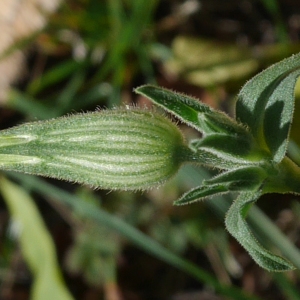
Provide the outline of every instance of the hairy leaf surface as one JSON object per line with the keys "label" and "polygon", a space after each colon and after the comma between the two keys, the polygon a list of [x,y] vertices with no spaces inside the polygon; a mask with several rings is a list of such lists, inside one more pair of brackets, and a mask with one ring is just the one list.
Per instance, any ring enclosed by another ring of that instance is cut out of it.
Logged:
{"label": "hairy leaf surface", "polygon": [[233,191],[250,191],[259,187],[266,176],[265,172],[259,167],[251,167],[243,167],[229,171],[224,172],[210,179],[203,181],[202,185],[191,190],[187,192],[179,199],[174,202],[175,205],[181,205],[188,204],[222,193],[227,193]]}
{"label": "hairy leaf surface", "polygon": [[237,191],[257,189],[261,185],[263,181],[267,176],[267,175],[261,167],[257,166],[242,167],[231,171],[224,172],[214,177],[203,182],[204,185],[209,185],[227,183],[229,191]]}
{"label": "hairy leaf surface", "polygon": [[225,220],[226,227],[230,234],[237,239],[237,240],[248,252],[256,262],[260,266],[270,271],[285,271],[294,269],[294,266],[288,261],[278,256],[273,254],[260,245],[260,244],[253,235],[250,230],[246,223],[245,219],[245,215],[251,204],[255,202],[261,195],[261,191],[251,191],[247,192],[242,192],[232,205],[227,213]]}
{"label": "hairy leaf surface", "polygon": [[288,141],[288,137],[293,115],[294,105],[294,89],[296,81],[300,73],[300,53],[278,63],[270,67],[259,74],[246,83],[239,93],[236,105],[236,116],[237,120],[248,126],[259,145],[269,151],[274,161],[279,163],[283,158],[286,151]]}
{"label": "hairy leaf surface", "polygon": [[146,189],[160,184],[176,173],[181,164],[191,151],[185,144],[183,136],[175,124],[158,113],[136,110],[115,109],[98,112],[82,114],[59,118],[46,121],[29,123],[14,127],[0,132],[0,165],[2,169],[22,172],[82,183],[107,189],[125,189],[129,190]]}
{"label": "hairy leaf surface", "polygon": [[202,185],[191,190],[186,193],[180,198],[178,200],[174,201],[174,205],[180,205],[189,204],[202,200],[206,198],[217,194],[229,192],[229,191],[226,185],[218,184],[214,185]]}
{"label": "hairy leaf surface", "polygon": [[222,133],[231,134],[241,134],[248,135],[245,127],[235,122],[236,121],[225,114],[216,110],[189,96],[174,92],[163,88],[150,85],[145,85],[135,89],[135,92],[149,98],[154,103],[163,108],[174,115],[182,121],[204,134]]}

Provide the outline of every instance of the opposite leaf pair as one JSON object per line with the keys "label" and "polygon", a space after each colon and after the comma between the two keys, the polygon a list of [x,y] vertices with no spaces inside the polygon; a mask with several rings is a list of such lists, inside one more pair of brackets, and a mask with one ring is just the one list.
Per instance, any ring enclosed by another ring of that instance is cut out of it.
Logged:
{"label": "opposite leaf pair", "polygon": [[204,199],[215,194],[234,191],[240,194],[227,213],[225,223],[228,230],[241,244],[259,265],[270,271],[281,271],[293,269],[293,265],[284,259],[270,253],[259,244],[250,231],[245,221],[246,213],[252,204],[262,195],[266,193],[300,193],[300,168],[285,156],[287,147],[294,107],[294,89],[297,79],[300,74],[300,55],[298,54],[272,66],[256,76],[245,85],[239,93],[236,108],[236,120],[231,119],[222,113],[213,110],[191,98],[162,89],[149,86],[140,87],[135,91],[144,95],[160,106],[203,134],[203,139],[192,141],[190,146],[194,154],[192,161],[211,167],[220,169],[221,173],[212,179],[204,181],[202,185],[184,194],[175,204],[180,205]]}
{"label": "opposite leaf pair", "polygon": [[[204,165],[222,170],[223,172],[210,180],[206,180],[202,185],[188,192],[174,203],[179,205],[193,202],[214,194],[233,191],[250,190],[259,186],[267,176],[263,168],[268,163],[262,159],[268,155],[260,150],[247,128],[224,114],[214,110],[192,98],[160,88],[151,86],[142,86],[135,91],[149,98],[156,104],[161,106],[166,110],[197,130],[202,133],[203,138],[191,141],[190,146],[192,152],[189,159],[192,162]],[[180,112],[187,111],[188,107],[189,113],[183,116]]]}
{"label": "opposite leaf pair", "polygon": [[225,222],[228,230],[243,246],[260,266],[271,271],[281,271],[293,269],[292,264],[280,257],[273,255],[261,246],[252,235],[245,221],[246,214],[251,205],[264,193],[300,193],[300,168],[285,156],[293,112],[294,102],[293,92],[297,77],[300,75],[300,55],[296,55],[271,67],[255,77],[244,86],[239,95],[236,107],[236,120],[199,102],[193,98],[154,86],[144,86],[137,88],[136,92],[147,97],[156,104],[177,117],[183,122],[201,132],[203,136],[187,145],[178,127],[159,113],[133,109],[118,109],[70,116],[43,122],[29,123],[0,132],[0,169],[17,171],[87,184],[96,187],[108,189],[143,190],[161,184],[174,175],[182,164],[187,162],[199,164],[221,170],[218,175],[183,195],[175,204],[180,205],[200,200],[220,193],[239,192],[240,194],[227,213]]}
{"label": "opposite leaf pair", "polygon": [[[216,116],[220,115],[220,122],[216,122],[210,123],[211,118],[207,118],[203,116],[206,106],[202,104],[190,104],[194,99],[159,88],[150,86],[145,86],[137,89],[137,92],[146,96],[154,102],[175,115],[188,125],[192,126],[202,133],[204,137],[200,140],[192,141],[191,148],[193,151],[190,161],[222,170],[220,174],[213,178],[205,181],[200,186],[193,189],[184,194],[181,198],[174,202],[177,206],[190,203],[204,199],[220,193],[237,192],[241,192],[236,201],[233,203],[226,216],[225,223],[228,230],[240,243],[249,253],[258,264],[264,268],[271,271],[278,271],[289,270],[294,268],[291,263],[280,257],[272,254],[260,245],[254,237],[248,227],[245,221],[246,213],[252,204],[263,194],[264,186],[270,186],[275,180],[278,188],[283,185],[285,186],[283,178],[278,180],[281,171],[279,165],[273,163],[270,151],[259,146],[258,143],[249,130],[223,114],[216,111],[210,111]],[[185,119],[178,113],[180,105],[184,109],[187,104],[194,110],[193,113],[198,115],[198,120]],[[216,126],[221,124],[221,120],[227,120],[223,132],[221,132],[222,126]],[[171,110],[175,106],[177,111]],[[206,110],[205,115],[209,114]]]}

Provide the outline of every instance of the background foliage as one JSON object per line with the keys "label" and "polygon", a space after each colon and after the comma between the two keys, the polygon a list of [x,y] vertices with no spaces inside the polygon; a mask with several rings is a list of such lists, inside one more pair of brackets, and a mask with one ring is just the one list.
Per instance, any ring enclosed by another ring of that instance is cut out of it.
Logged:
{"label": "background foliage", "polygon": [[[41,1],[26,1],[27,7],[38,7],[29,11],[31,24],[40,24],[21,34],[15,34],[13,42],[2,48],[1,62],[6,68],[1,73],[10,83],[1,85],[1,129],[27,121],[55,117],[65,114],[119,105],[151,106],[145,99],[132,93],[132,88],[145,83],[154,83],[192,95],[213,106],[232,114],[235,96],[244,82],[263,68],[293,53],[299,52],[300,8],[298,1],[231,1],[224,5],[224,1],[194,0],[183,1],[175,0],[73,0],[62,2],[55,12],[39,23],[34,17],[46,10]],[[0,184],[2,199],[0,206],[0,281],[0,299],[28,299],[35,273],[33,269],[53,256],[52,246],[47,247],[50,253],[48,258],[26,257],[20,234],[19,215],[10,208],[16,199],[28,198],[39,210],[55,244],[57,257],[66,287],[75,299],[208,299],[221,299],[227,296],[233,299],[299,299],[299,270],[285,274],[269,274],[258,267],[224,229],[223,220],[232,198],[224,197],[186,207],[173,207],[172,202],[188,189],[210,176],[205,170],[187,167],[162,188],[143,193],[96,191],[87,187],[15,174],[3,174]],[[279,250],[299,267],[299,252],[292,244],[299,245],[299,199],[290,195],[267,195],[250,211],[249,220],[259,240],[270,249]],[[297,101],[289,152],[294,161],[300,163],[299,136],[300,109]],[[46,243],[32,235],[27,238],[33,250]],[[196,132],[181,126],[187,138],[196,138]],[[19,21],[18,13],[25,11],[19,7],[14,16]],[[32,212],[24,210],[22,216],[32,216]],[[9,61],[18,62],[17,67],[7,65]],[[50,258],[50,268],[58,269]],[[58,282],[62,283],[60,274],[54,276]],[[21,191],[22,196],[7,196]],[[15,26],[20,31],[25,25]]]}

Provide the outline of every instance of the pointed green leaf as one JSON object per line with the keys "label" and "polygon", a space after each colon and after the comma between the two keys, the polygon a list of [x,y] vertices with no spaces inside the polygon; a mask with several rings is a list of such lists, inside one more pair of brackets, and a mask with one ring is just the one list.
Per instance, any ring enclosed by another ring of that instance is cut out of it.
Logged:
{"label": "pointed green leaf", "polygon": [[194,202],[199,201],[211,196],[222,193],[228,192],[228,190],[226,186],[222,185],[203,185],[198,187],[197,187],[189,191],[180,197],[178,200],[174,201],[174,205],[182,205],[194,203]]}
{"label": "pointed green leaf", "polygon": [[228,135],[237,135],[242,138],[249,139],[250,135],[246,127],[241,124],[242,123],[237,123],[236,120],[230,117],[224,113],[218,111],[212,110],[212,111],[208,113],[204,113],[204,118],[207,125],[207,126],[211,128],[211,133],[222,133]]}
{"label": "pointed green leaf", "polygon": [[247,160],[243,158],[237,157],[216,149],[208,147],[202,147],[195,148],[194,145],[198,146],[197,145],[195,140],[191,145],[191,148],[194,152],[190,155],[189,162],[193,163],[200,164],[209,168],[224,170],[234,169],[254,163],[254,162]]}
{"label": "pointed green leaf", "polygon": [[223,193],[234,191],[247,191],[259,188],[266,176],[266,174],[262,168],[253,166],[231,170],[231,171],[224,172],[210,179],[203,181],[202,185],[191,190],[187,192],[179,199],[174,202],[175,205],[181,205],[193,203],[218,194]]}
{"label": "pointed green leaf", "polygon": [[257,263],[259,265],[269,271],[285,271],[294,269],[294,266],[288,261],[278,256],[273,254],[260,245],[256,239],[251,232],[245,221],[245,213],[249,208],[261,195],[261,191],[253,191],[249,192],[242,192],[232,205],[227,213],[225,220],[226,227],[230,234],[237,239],[237,240],[248,252],[251,256]]}
{"label": "pointed green leaf", "polygon": [[257,189],[261,185],[263,181],[267,176],[266,172],[260,167],[256,166],[250,166],[248,167],[244,167],[226,172],[224,172],[210,179],[202,181],[204,185],[210,185],[221,184],[228,183],[228,190],[233,191],[250,190]]}
{"label": "pointed green leaf", "polygon": [[55,247],[51,238],[34,202],[28,194],[24,190],[2,177],[0,179],[0,188],[4,199],[15,222],[17,222],[21,230],[19,239],[22,253],[28,265],[34,276],[34,280],[31,299],[36,300],[50,300],[54,299],[61,300],[69,300],[73,299],[72,297],[66,288],[57,262],[55,251]]}
{"label": "pointed green leaf", "polygon": [[191,141],[190,146],[194,152],[195,160],[196,161],[209,167],[217,168],[222,169],[235,169],[247,165],[259,164],[262,158],[264,158],[264,154],[255,149],[251,143],[251,139],[249,140],[239,136],[220,134],[212,134],[200,139],[198,139]]}
{"label": "pointed green leaf", "polygon": [[243,160],[247,160],[247,156],[249,155],[251,148],[251,144],[249,140],[237,136],[221,134],[212,134],[207,136],[200,140],[197,146],[199,148],[211,149],[213,151],[221,152],[230,157],[235,157],[239,158]]}
{"label": "pointed green leaf", "polygon": [[293,115],[294,105],[294,89],[296,81],[300,73],[300,53],[278,63],[270,67],[259,74],[246,83],[238,95],[238,100],[236,104],[236,116],[237,120],[248,126],[259,145],[269,151],[275,162],[280,162],[283,158],[285,154],[287,146],[289,132]]}
{"label": "pointed green leaf", "polygon": [[202,103],[196,99],[176,92],[159,87],[154,86],[150,85],[146,85],[136,88],[135,92],[142,95],[146,97],[159,106],[163,108],[177,117],[183,122],[193,127],[201,132],[203,132],[205,129],[199,121],[198,117],[200,113],[211,112],[212,110],[210,107]]}
{"label": "pointed green leaf", "polygon": [[191,97],[162,88],[150,85],[145,85],[135,89],[135,92],[149,98],[154,103],[163,108],[174,115],[182,121],[199,131],[205,134],[218,133],[237,134],[247,134],[246,128],[239,124],[234,120],[223,113],[215,110],[210,107]]}

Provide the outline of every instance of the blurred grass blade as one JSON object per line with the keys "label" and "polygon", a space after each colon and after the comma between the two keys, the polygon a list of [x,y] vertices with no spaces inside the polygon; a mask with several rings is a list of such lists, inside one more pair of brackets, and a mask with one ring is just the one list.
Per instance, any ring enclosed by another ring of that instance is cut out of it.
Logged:
{"label": "blurred grass blade", "polygon": [[275,27],[277,32],[277,36],[279,40],[282,44],[289,44],[290,40],[286,25],[281,13],[281,8],[279,5],[279,1],[277,0],[260,0],[261,2],[265,7],[267,11],[271,14],[273,18],[275,23]]}
{"label": "blurred grass blade", "polygon": [[289,300],[299,300],[300,298],[300,292],[299,290],[288,277],[287,274],[281,273],[273,273],[272,276],[273,280],[275,281],[282,293],[285,297],[284,299]]}
{"label": "blurred grass blade", "polygon": [[22,253],[32,272],[34,277],[34,280],[31,300],[69,300],[73,299],[63,283],[62,277],[57,263],[54,245],[50,236],[34,202],[28,194],[21,188],[12,183],[3,177],[0,177],[0,189],[6,203],[13,219],[20,225],[21,231],[19,239]]}
{"label": "blurred grass blade", "polygon": [[286,235],[282,233],[280,229],[257,207],[254,205],[251,209],[247,217],[248,223],[255,231],[260,238],[260,242],[264,245],[268,246],[271,244],[278,248],[284,257],[290,260],[297,269],[300,269],[300,252],[298,248],[288,239]]}
{"label": "blurred grass blade", "polygon": [[114,215],[112,215],[107,212],[96,207],[90,203],[83,201],[78,197],[35,177],[16,173],[9,173],[10,176],[22,182],[22,184],[45,197],[50,197],[71,208],[76,211],[81,213],[81,216],[93,221],[101,226],[106,226],[127,238],[135,245],[148,253],[174,267],[188,274],[199,281],[212,288],[222,295],[227,296],[231,299],[240,300],[258,300],[259,298],[248,294],[234,287],[228,286],[221,283],[209,273],[190,262],[184,259],[165,248],[155,241]]}
{"label": "blurred grass blade", "polygon": [[[114,88],[114,94],[117,97],[110,97],[108,103],[108,107],[113,107],[119,103],[120,95],[120,91],[124,81],[128,81],[128,77],[123,77],[128,73],[128,55],[136,57],[136,62],[129,67],[130,70],[134,66],[141,68],[145,76],[152,77],[153,71],[151,66],[152,64],[148,48],[151,43],[149,36],[145,33],[152,21],[153,12],[158,2],[157,0],[151,0],[147,1],[141,0],[127,1],[125,6],[124,1],[116,0],[110,0],[108,3],[107,15],[108,13],[110,23],[109,30],[108,48],[104,58],[103,63],[99,69],[93,77],[92,82],[97,83],[100,81],[106,80],[107,76],[111,74],[112,81]],[[142,53],[146,53],[141,58]]]}
{"label": "blurred grass blade", "polygon": [[79,70],[72,76],[64,88],[59,95],[56,102],[57,110],[59,110],[61,114],[62,114],[67,111],[72,107],[72,102],[74,98],[78,92],[81,86],[83,86],[85,78],[85,73],[83,70]]}
{"label": "blurred grass blade", "polygon": [[59,64],[48,71],[41,76],[37,78],[31,82],[27,89],[27,93],[32,94],[30,95],[35,95],[45,89],[48,88],[53,85],[61,82],[70,76],[75,72],[79,70],[84,68],[89,64],[88,60],[78,62],[73,60],[75,59],[71,59],[66,61]]}
{"label": "blurred grass blade", "polygon": [[103,82],[98,84],[79,94],[75,95],[72,101],[72,108],[74,111],[81,110],[85,107],[95,107],[105,100],[107,98],[109,98],[113,91],[113,90],[112,86],[108,83],[107,82]]}
{"label": "blurred grass blade", "polygon": [[259,65],[258,56],[254,57],[249,48],[235,45],[232,43],[226,43],[212,39],[207,39],[185,35],[176,35],[171,44],[172,56],[164,62],[164,68],[165,71],[172,76],[183,79],[184,81],[202,88],[213,89],[220,85],[224,85],[233,84],[237,86],[245,80],[258,69]]}
{"label": "blurred grass blade", "polygon": [[9,94],[8,102],[7,105],[11,108],[12,108],[33,119],[37,119],[42,120],[52,118],[58,116],[58,111],[56,107],[48,105],[32,97],[25,93],[20,92],[16,90],[11,90]]}

